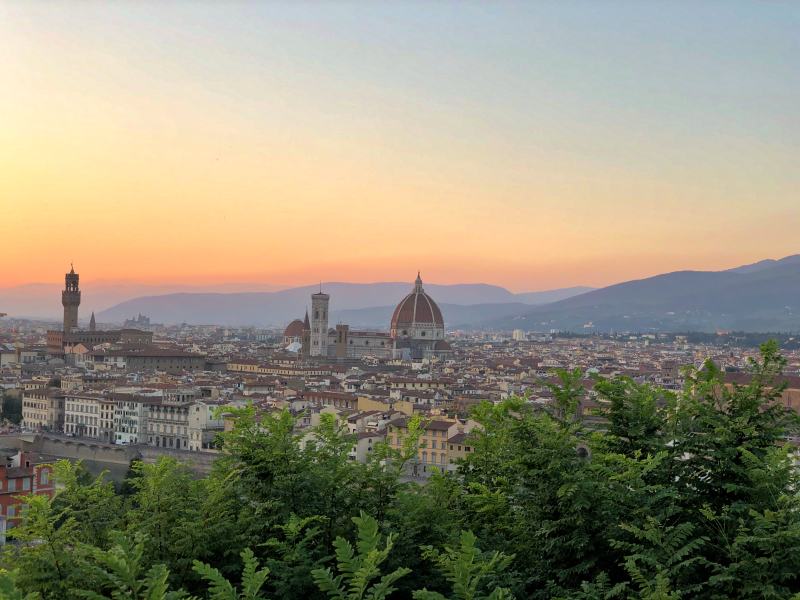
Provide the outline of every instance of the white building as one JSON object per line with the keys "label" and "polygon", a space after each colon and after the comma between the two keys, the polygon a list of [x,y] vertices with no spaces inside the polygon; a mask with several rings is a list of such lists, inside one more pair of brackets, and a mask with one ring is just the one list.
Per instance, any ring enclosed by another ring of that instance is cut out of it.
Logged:
{"label": "white building", "polygon": [[66,394],[65,402],[64,432],[68,435],[79,437],[86,437],[96,439],[101,439],[101,402],[102,396],[98,394],[73,393]]}
{"label": "white building", "polygon": [[115,444],[133,445],[146,442],[148,409],[149,405],[161,402],[162,394],[161,390],[134,390],[123,392],[118,391],[110,396],[114,401],[114,414],[113,427]]}

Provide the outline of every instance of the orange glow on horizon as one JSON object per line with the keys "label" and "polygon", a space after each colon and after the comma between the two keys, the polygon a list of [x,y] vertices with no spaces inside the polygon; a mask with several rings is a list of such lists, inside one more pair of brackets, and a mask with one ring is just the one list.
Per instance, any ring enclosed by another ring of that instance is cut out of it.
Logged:
{"label": "orange glow on horizon", "polygon": [[[297,286],[318,281],[412,281],[418,268],[430,283],[485,282],[524,292],[580,285],[600,286],[679,269],[717,269],[797,253],[797,171],[794,163],[795,111],[762,105],[793,98],[796,90],[764,89],[763,72],[736,72],[769,63],[778,74],[786,63],[780,37],[735,39],[722,49],[764,52],[762,59],[709,65],[677,52],[668,66],[651,32],[615,46],[620,35],[639,35],[635,28],[618,31],[617,22],[582,24],[567,44],[561,27],[548,28],[550,7],[526,8],[547,13],[525,20],[499,5],[496,28],[485,27],[484,8],[461,6],[454,20],[446,2],[436,8],[448,31],[432,30],[393,5],[377,5],[372,28],[335,5],[311,16],[301,7],[265,5],[234,10],[210,5],[164,5],[155,17],[153,5],[41,5],[21,3],[0,5],[0,217],[3,243],[0,288],[35,282],[61,282],[71,260],[85,282],[104,280],[206,285],[242,281]],[[599,75],[577,66],[596,54],[592,39],[606,52]],[[706,33],[689,21],[657,42]],[[536,23],[545,39],[529,35],[524,23]],[[769,85],[791,85],[791,76],[769,78]],[[665,72],[682,89],[665,88]],[[589,24],[593,36],[577,35]]]}

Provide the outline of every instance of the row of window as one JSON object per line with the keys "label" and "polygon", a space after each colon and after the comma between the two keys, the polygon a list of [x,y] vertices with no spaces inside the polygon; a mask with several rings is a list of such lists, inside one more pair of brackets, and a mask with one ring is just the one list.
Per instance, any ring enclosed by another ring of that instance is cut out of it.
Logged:
{"label": "row of window", "polygon": [[23,407],[40,410],[49,410],[49,403],[45,403],[28,401],[23,401]]}
{"label": "row of window", "polygon": [[79,434],[83,436],[94,437],[98,437],[98,428],[96,427],[88,426],[84,424],[74,425],[76,424],[69,424],[65,426],[66,433]]}
{"label": "row of window", "polygon": [[70,412],[85,413],[96,414],[99,412],[99,408],[96,404],[88,405],[80,403],[68,402],[66,404],[66,411]]}
{"label": "row of window", "polygon": [[[439,458],[439,464],[443,465],[447,464],[447,457],[445,453],[440,453]],[[428,463],[428,453],[424,451],[421,454],[421,463]],[[437,464],[437,457],[436,453],[430,453],[430,463]]]}
{"label": "row of window", "polygon": [[[6,516],[9,520],[17,517],[17,505],[11,505],[7,507]],[[22,504],[21,509],[22,511],[26,510],[28,506],[27,504]],[[2,505],[0,505],[0,514],[2,514]],[[8,523],[9,528],[13,523]]]}
{"label": "row of window", "polygon": [[86,415],[86,416],[78,414],[67,414],[65,417],[65,423],[72,423],[87,424],[96,425],[99,419],[96,417]]}
{"label": "row of window", "polygon": [[150,423],[148,428],[151,433],[155,432],[160,433],[171,433],[181,434],[181,428],[183,435],[188,435],[188,428],[184,426],[185,427],[175,427],[169,424],[169,429],[167,432],[167,425],[157,424]]}
{"label": "row of window", "polygon": [[158,447],[181,449],[181,445],[184,450],[188,447],[186,439],[181,440],[179,439],[169,438],[165,436],[158,436],[152,437],[151,435],[148,439],[149,445],[154,445]]}
{"label": "row of window", "polygon": [[[458,452],[462,451],[462,445],[453,444],[449,444],[449,450],[453,451],[457,449]],[[395,446],[395,438],[392,436],[387,437],[387,441],[390,446]],[[437,449],[437,444],[436,440],[430,440],[430,449]],[[438,447],[441,449],[447,449],[448,443],[447,445],[443,440]],[[401,445],[404,436],[398,435],[396,444]],[[463,450],[466,452],[471,452],[471,446],[463,446]]]}
{"label": "row of window", "polygon": [[[30,491],[32,484],[32,477],[25,477],[23,478],[11,478],[7,480],[7,489],[3,490],[3,481],[0,479],[0,491],[10,492],[23,491]],[[47,474],[47,471],[42,471],[43,476]],[[21,484],[18,485],[17,481],[21,481]],[[43,479],[42,484],[47,483]]]}

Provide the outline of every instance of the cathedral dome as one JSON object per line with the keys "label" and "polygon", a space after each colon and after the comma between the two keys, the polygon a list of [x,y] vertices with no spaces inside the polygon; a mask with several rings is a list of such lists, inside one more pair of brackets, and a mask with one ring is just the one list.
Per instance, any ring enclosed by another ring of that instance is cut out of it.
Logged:
{"label": "cathedral dome", "polygon": [[303,333],[304,323],[299,319],[294,319],[286,328],[284,332],[284,338],[300,338]]}
{"label": "cathedral dome", "polygon": [[423,291],[421,278],[418,273],[414,290],[399,303],[394,311],[391,321],[391,328],[393,336],[406,331],[420,327],[427,327],[444,328],[444,322],[441,311],[435,301]]}

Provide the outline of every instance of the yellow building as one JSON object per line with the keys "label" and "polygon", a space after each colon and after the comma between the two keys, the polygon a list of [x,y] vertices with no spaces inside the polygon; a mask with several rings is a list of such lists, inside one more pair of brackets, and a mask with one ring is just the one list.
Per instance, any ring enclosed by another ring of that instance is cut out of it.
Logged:
{"label": "yellow building", "polygon": [[26,429],[37,431],[43,430],[59,432],[63,431],[65,413],[64,394],[59,388],[41,387],[40,388],[28,389],[23,392],[22,403],[22,426]]}
{"label": "yellow building", "polygon": [[[429,472],[429,468],[434,466],[441,470],[455,470],[456,459],[465,457],[472,449],[466,442],[466,434],[471,424],[454,419],[439,418],[429,421],[422,421],[421,426],[422,433],[417,450],[416,463],[412,468],[412,473],[419,475]],[[409,417],[403,417],[389,422],[387,426],[387,442],[391,448],[398,450],[402,448],[403,442],[409,435]]]}

